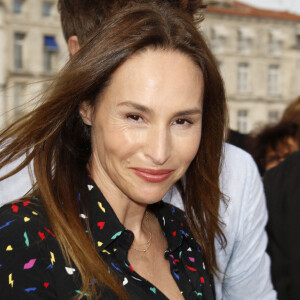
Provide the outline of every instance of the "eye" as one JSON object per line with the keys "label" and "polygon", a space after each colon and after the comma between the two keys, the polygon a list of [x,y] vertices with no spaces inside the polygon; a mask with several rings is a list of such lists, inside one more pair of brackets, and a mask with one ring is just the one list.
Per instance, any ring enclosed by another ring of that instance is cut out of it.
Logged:
{"label": "eye", "polygon": [[178,119],[173,122],[177,125],[188,125],[192,124],[192,122],[186,119]]}
{"label": "eye", "polygon": [[136,114],[127,114],[126,116],[127,118],[137,122],[141,122],[142,120],[141,116],[140,116]]}

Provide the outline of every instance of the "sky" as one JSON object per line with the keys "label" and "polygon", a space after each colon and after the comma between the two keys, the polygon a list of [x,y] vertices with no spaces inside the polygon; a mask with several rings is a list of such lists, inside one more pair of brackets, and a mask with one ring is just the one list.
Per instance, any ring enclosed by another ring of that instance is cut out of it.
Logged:
{"label": "sky", "polygon": [[259,7],[269,9],[279,10],[288,11],[292,13],[296,13],[300,15],[300,0],[239,0],[240,2],[244,2],[244,3]]}

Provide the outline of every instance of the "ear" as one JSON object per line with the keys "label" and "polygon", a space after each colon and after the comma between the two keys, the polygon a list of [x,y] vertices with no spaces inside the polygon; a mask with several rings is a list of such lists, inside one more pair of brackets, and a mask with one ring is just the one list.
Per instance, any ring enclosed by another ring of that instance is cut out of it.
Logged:
{"label": "ear", "polygon": [[92,108],[88,102],[86,101],[84,101],[80,103],[79,109],[79,113],[84,123],[89,126],[92,126],[92,112],[93,112]]}
{"label": "ear", "polygon": [[68,43],[68,48],[71,55],[72,56],[73,56],[79,51],[80,47],[78,40],[78,37],[75,35],[71,36],[68,40],[67,45]]}

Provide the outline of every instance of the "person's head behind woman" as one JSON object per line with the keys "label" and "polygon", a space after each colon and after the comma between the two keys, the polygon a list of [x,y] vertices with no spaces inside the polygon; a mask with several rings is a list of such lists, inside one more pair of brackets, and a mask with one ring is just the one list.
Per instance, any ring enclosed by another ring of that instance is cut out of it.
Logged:
{"label": "person's head behind woman", "polygon": [[[95,109],[114,72],[129,58],[148,49],[153,50],[177,52],[186,56],[199,67],[203,75],[204,86],[203,99],[202,133],[200,146],[186,173],[186,184],[183,198],[189,225],[202,249],[210,272],[217,270],[214,248],[214,236],[223,237],[218,218],[218,211],[221,195],[218,184],[220,163],[226,111],[223,83],[212,55],[190,17],[184,13],[164,5],[153,5],[147,4],[124,8],[103,22],[96,33],[70,61],[58,76],[40,106],[1,134],[1,142],[7,142],[8,137],[16,137],[0,154],[0,167],[32,149],[21,168],[34,158],[34,170],[37,182],[35,193],[41,196],[48,216],[57,238],[67,258],[71,258],[79,269],[83,283],[83,291],[88,291],[92,296],[96,286],[88,284],[95,278],[112,289],[122,298],[122,289],[115,279],[107,276],[107,269],[86,233],[79,215],[80,210],[77,198],[78,186],[84,185],[87,173],[86,166],[89,162],[92,152],[90,129],[82,120],[79,111],[83,103]],[[80,203],[87,212],[84,194],[82,195]],[[192,145],[181,145],[188,148]]]}

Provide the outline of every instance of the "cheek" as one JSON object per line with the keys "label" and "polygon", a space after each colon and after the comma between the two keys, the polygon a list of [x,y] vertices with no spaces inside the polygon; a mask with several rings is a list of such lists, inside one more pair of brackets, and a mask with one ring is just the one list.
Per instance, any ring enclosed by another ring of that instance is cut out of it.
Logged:
{"label": "cheek", "polygon": [[100,149],[100,158],[102,159],[104,158],[110,160],[128,161],[138,151],[141,138],[137,132],[130,130],[125,126],[115,124],[117,125],[113,126],[105,126],[97,131],[101,134],[97,134],[97,148]]}
{"label": "cheek", "polygon": [[200,136],[198,141],[197,139],[197,143],[194,139],[193,141],[190,145],[190,147],[188,147],[187,152],[187,159],[189,159],[189,163],[194,159],[198,151],[200,145],[200,141],[201,137]]}
{"label": "cheek", "polygon": [[196,155],[198,151],[201,139],[201,132],[197,131],[197,132],[187,136],[183,139],[177,142],[177,153],[180,158],[180,161],[185,164],[185,166],[189,165]]}

